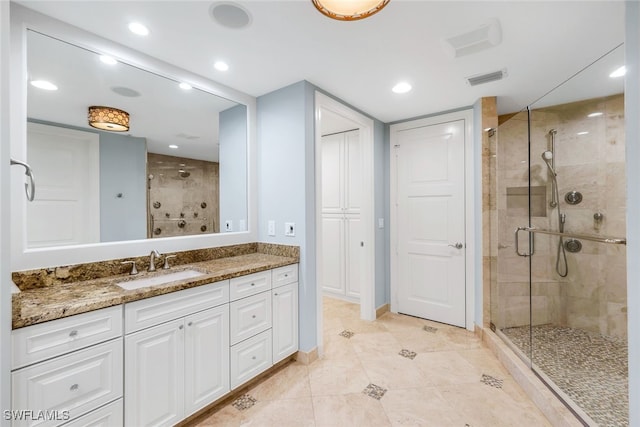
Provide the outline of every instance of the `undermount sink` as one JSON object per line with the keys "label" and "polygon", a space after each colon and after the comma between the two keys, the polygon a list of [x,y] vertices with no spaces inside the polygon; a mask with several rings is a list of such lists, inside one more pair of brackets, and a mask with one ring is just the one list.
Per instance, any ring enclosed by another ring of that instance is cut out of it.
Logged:
{"label": "undermount sink", "polygon": [[196,270],[184,270],[173,273],[163,274],[155,276],[125,281],[117,283],[117,285],[126,290],[133,290],[145,287],[154,286],[197,277],[205,275],[206,274]]}

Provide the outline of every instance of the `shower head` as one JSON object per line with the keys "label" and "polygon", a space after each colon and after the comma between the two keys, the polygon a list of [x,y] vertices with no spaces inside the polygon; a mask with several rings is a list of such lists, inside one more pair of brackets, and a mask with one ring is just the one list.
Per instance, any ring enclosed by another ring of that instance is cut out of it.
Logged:
{"label": "shower head", "polygon": [[547,166],[554,180],[557,175],[551,163],[551,162],[553,158],[553,154],[552,152],[547,150],[543,152],[541,156],[543,160]]}

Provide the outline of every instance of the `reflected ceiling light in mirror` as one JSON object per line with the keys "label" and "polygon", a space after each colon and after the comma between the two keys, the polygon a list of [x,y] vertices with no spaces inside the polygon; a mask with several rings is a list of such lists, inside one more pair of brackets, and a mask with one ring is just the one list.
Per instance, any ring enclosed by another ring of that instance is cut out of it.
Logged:
{"label": "reflected ceiling light in mirror", "polygon": [[626,68],[627,67],[623,66],[613,71],[609,76],[609,77],[614,78],[616,78],[624,76],[626,73]]}
{"label": "reflected ceiling light in mirror", "polygon": [[210,11],[211,18],[217,23],[227,28],[236,29],[244,28],[250,25],[251,21],[251,15],[248,10],[237,4],[232,2],[217,2],[212,4]]}
{"label": "reflected ceiling light in mirror", "polygon": [[588,117],[591,118],[598,117],[603,115],[603,112],[593,112],[595,113],[588,114],[587,118]]}
{"label": "reflected ceiling light in mirror", "polygon": [[58,87],[54,84],[48,81],[44,80],[34,80],[30,82],[31,85],[37,88],[45,90],[52,91],[58,90]]}
{"label": "reflected ceiling light in mirror", "polygon": [[405,82],[398,82],[391,90],[395,93],[400,94],[406,93],[412,90],[412,86],[409,83]]}
{"label": "reflected ceiling light in mirror", "polygon": [[147,36],[149,33],[149,29],[144,25],[138,22],[131,22],[128,26],[129,30],[133,33],[137,35],[143,36]]}
{"label": "reflected ceiling light in mirror", "polygon": [[173,149],[177,149],[179,148],[178,145],[172,144],[168,146],[170,147],[169,148]]}
{"label": "reflected ceiling light in mirror", "polygon": [[586,135],[590,133],[587,131],[580,131],[582,132],[577,132],[577,135],[580,136]]}
{"label": "reflected ceiling light in mirror", "polygon": [[117,64],[117,60],[107,55],[100,55],[100,61],[108,65],[115,65]]}
{"label": "reflected ceiling light in mirror", "polygon": [[179,87],[184,90],[188,90],[192,89],[192,86],[186,83],[183,82],[179,84]]}
{"label": "reflected ceiling light in mirror", "polygon": [[345,21],[353,21],[363,19],[373,15],[380,11],[388,4],[390,0],[312,0],[313,4],[319,12],[328,17],[336,20]]}
{"label": "reflected ceiling light in mirror", "polygon": [[118,132],[124,132],[129,130],[129,114],[126,112],[117,108],[101,106],[90,106],[88,112],[88,121],[90,126],[102,130]]}
{"label": "reflected ceiling light in mirror", "polygon": [[227,71],[229,68],[229,66],[226,62],[222,61],[216,61],[214,64],[214,68],[219,71]]}

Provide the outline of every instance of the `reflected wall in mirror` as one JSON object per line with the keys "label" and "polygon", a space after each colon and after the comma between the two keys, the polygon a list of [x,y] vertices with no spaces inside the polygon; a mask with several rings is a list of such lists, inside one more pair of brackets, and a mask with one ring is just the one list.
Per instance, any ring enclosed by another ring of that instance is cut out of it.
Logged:
{"label": "reflected wall in mirror", "polygon": [[[27,205],[27,248],[33,248],[134,240],[162,237],[246,230],[247,207],[247,110],[245,106],[81,48],[34,31],[27,31],[27,50],[28,87],[27,92],[27,159],[35,171],[38,188],[34,202]],[[106,106],[126,111],[130,116],[130,130],[123,132],[100,131],[88,125],[88,108],[93,105]],[[46,81],[56,86],[54,91],[35,86],[37,81]],[[233,227],[219,227],[228,223]]]}

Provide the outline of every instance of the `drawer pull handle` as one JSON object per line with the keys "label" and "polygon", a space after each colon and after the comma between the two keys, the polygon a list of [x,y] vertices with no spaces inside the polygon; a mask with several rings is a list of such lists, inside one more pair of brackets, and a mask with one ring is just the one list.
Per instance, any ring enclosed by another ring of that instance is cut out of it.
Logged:
{"label": "drawer pull handle", "polygon": [[274,293],[275,297],[276,296],[280,295],[278,293]]}
{"label": "drawer pull handle", "polygon": [[70,387],[70,391],[74,391],[78,390],[79,386],[78,384],[74,384]]}
{"label": "drawer pull handle", "polygon": [[255,319],[256,317],[255,313],[253,316],[252,314],[252,318]]}
{"label": "drawer pull handle", "polygon": [[188,326],[192,326],[193,324],[193,322],[189,322],[188,325]]}
{"label": "drawer pull handle", "polygon": [[287,276],[288,278],[288,274],[284,274],[285,279]]}
{"label": "drawer pull handle", "polygon": [[256,356],[252,356],[252,360],[256,360]]}
{"label": "drawer pull handle", "polygon": [[179,328],[181,331],[184,327],[184,325],[180,325]]}
{"label": "drawer pull handle", "polygon": [[255,283],[251,283],[251,286],[255,286]]}
{"label": "drawer pull handle", "polygon": [[72,330],[71,332],[70,330],[69,337],[73,338],[77,336],[78,335],[78,331],[76,330]]}

